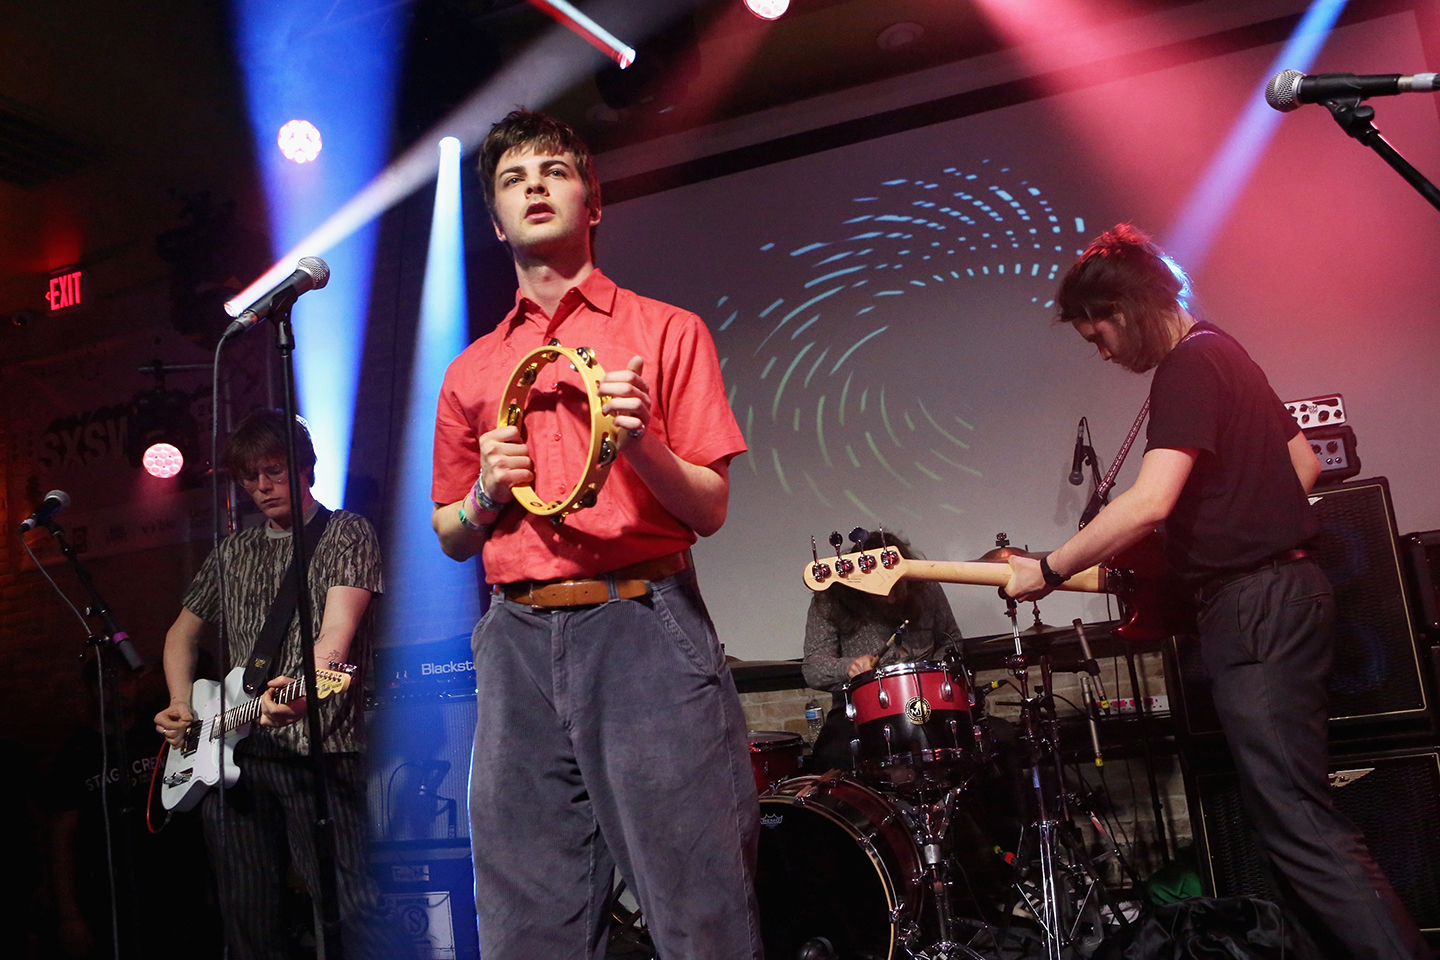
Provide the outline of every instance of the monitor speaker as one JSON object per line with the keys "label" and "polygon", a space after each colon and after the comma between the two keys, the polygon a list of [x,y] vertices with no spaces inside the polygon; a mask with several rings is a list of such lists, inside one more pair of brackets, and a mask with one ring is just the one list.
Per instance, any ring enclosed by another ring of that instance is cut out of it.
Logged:
{"label": "monitor speaker", "polygon": [[[1336,805],[1364,834],[1374,858],[1419,926],[1426,931],[1440,931],[1440,845],[1433,839],[1440,835],[1440,751],[1430,749],[1331,757],[1331,785]],[[1191,817],[1196,829],[1198,858],[1207,887],[1216,897],[1247,896],[1275,900],[1279,895],[1262,862],[1248,817],[1243,810],[1237,775],[1230,772],[1197,775],[1194,779],[1195,806],[1200,813]]]}
{"label": "monitor speaker", "polygon": [[368,830],[371,841],[425,841],[469,838],[468,783],[477,711],[472,684],[470,696],[451,697],[433,696],[384,700],[365,714],[369,741]]}
{"label": "monitor speaker", "polygon": [[[1357,481],[1315,490],[1310,498],[1321,521],[1321,532],[1307,548],[1334,588],[1337,610],[1335,659],[1329,680],[1329,717],[1334,737],[1374,732],[1378,724],[1411,729],[1430,726],[1427,694],[1414,623],[1407,600],[1401,541],[1396,532],[1388,484],[1384,477]],[[1221,729],[1210,695],[1210,684],[1196,638],[1181,636],[1172,640],[1171,681],[1172,706],[1178,710],[1187,733],[1193,736],[1216,733]]]}

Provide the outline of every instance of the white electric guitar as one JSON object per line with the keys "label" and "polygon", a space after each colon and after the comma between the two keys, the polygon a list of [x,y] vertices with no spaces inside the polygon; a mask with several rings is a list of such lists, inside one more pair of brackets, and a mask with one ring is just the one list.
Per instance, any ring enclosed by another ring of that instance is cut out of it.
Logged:
{"label": "white electric guitar", "polygon": [[[181,748],[168,750],[161,788],[161,801],[166,810],[185,811],[197,805],[205,793],[219,782],[222,756],[226,788],[233,786],[241,773],[233,758],[235,743],[247,736],[261,712],[261,700],[246,693],[243,684],[245,667],[236,667],[225,679],[225,703],[235,705],[219,714],[221,683],[211,680],[196,680],[192,689],[192,712],[198,717],[188,726]],[[331,662],[329,668],[316,670],[317,700],[348,689],[357,667]],[[272,690],[274,701],[283,704],[306,696],[303,678]]]}

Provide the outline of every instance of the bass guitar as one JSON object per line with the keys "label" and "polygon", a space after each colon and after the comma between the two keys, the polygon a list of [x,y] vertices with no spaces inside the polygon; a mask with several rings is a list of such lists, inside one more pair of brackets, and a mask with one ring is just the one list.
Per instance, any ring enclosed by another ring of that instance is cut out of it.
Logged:
{"label": "bass guitar", "polygon": [[[222,756],[226,788],[237,782],[240,771],[233,758],[235,745],[248,734],[261,712],[261,698],[250,696],[244,689],[244,666],[230,671],[224,682],[225,703],[235,705],[220,713],[221,683],[211,680],[196,680],[192,688],[192,711],[197,717],[187,728],[181,747],[168,750],[161,786],[161,802],[167,810],[186,811],[197,805],[205,793],[219,782]],[[329,668],[316,670],[316,699],[324,699],[349,688],[357,667],[330,661]],[[273,689],[273,698],[278,703],[284,704],[307,696],[303,678]]]}
{"label": "bass guitar", "polygon": [[[1056,589],[1064,591],[1113,594],[1120,604],[1121,617],[1113,632],[1131,642],[1153,641],[1194,630],[1193,609],[1188,592],[1164,561],[1157,533],[1114,558],[1109,564],[1094,566],[1078,572]],[[934,561],[903,558],[892,546],[819,559],[805,564],[803,575],[806,586],[818,592],[839,584],[870,594],[887,596],[897,583],[906,579],[998,587],[1004,588],[1012,575],[1009,563],[989,561]]]}

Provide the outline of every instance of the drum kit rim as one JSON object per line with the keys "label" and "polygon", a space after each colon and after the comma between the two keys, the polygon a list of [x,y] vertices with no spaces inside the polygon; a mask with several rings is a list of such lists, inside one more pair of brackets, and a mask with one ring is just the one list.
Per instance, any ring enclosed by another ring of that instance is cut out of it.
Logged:
{"label": "drum kit rim", "polygon": [[[1012,880],[1003,905],[974,917],[957,910],[957,879],[970,886],[965,865],[947,844],[952,820],[982,766],[990,760],[977,713],[985,708],[959,650],[944,657],[888,664],[855,676],[843,689],[847,714],[857,725],[851,745],[855,772],[806,773],[777,778],[761,791],[761,848],[757,884],[769,960],[837,960],[856,956],[884,960],[992,960],[1022,956],[1061,960],[1090,957],[1111,928],[1127,925],[1125,914],[1102,880],[1098,865],[1112,857],[1133,882],[1134,875],[1113,839],[1067,784],[1060,751],[1047,637],[1024,637],[1014,628],[1015,653],[1006,662],[1019,698],[1018,748],[1032,808],[1007,859]],[[806,873],[794,861],[808,855],[841,872],[820,882],[818,893],[838,904],[830,913],[777,889],[806,885]],[[1073,817],[1086,814],[1105,850],[1092,858]],[[844,882],[869,885],[874,904],[858,903]],[[854,929],[861,915],[885,926],[884,934]],[[822,846],[850,844],[859,854],[839,854]],[[1040,684],[1031,692],[1029,670],[1039,669]],[[867,862],[878,878],[871,883],[863,866]],[[776,916],[786,910],[800,913],[799,919]]]}

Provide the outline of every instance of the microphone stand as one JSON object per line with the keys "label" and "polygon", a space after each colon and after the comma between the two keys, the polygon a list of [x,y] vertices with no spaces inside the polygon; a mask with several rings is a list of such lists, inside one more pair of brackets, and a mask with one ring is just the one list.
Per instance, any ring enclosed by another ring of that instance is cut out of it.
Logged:
{"label": "microphone stand", "polygon": [[1325,105],[1337,123],[1346,134],[1372,149],[1433,206],[1440,210],[1440,190],[1406,160],[1386,141],[1372,122],[1375,115],[1374,107],[1363,105],[1358,97],[1326,101]]}
{"label": "microphone stand", "polygon": [[308,574],[309,564],[304,534],[305,518],[299,504],[303,502],[300,474],[298,470],[294,429],[296,412],[293,364],[294,336],[290,317],[295,295],[273,308],[269,316],[276,333],[276,346],[281,359],[281,375],[283,382],[283,408],[287,423],[286,451],[291,511],[291,528],[301,652],[300,658],[307,697],[306,719],[314,796],[315,818],[310,827],[316,854],[320,902],[317,906],[321,921],[322,956],[327,960],[343,960],[335,860],[335,823],[329,812],[326,775],[314,660],[314,627]]}
{"label": "microphone stand", "polygon": [[[137,673],[146,666],[98,589],[61,527],[51,518],[41,522],[50,533],[90,600],[85,613],[99,620],[103,628],[99,634],[92,632],[87,636],[87,644],[96,648],[101,704],[100,731],[111,766],[121,773],[113,787],[118,790],[119,808],[117,817],[112,817],[106,793],[110,770],[102,771],[102,814],[109,822],[111,838],[118,832],[119,842],[110,876],[113,909],[124,921],[123,927],[133,947],[133,953],[123,952],[127,956],[144,957],[138,920],[134,871],[134,846],[131,832],[133,800],[129,775],[130,765],[125,746],[124,709],[118,690],[116,654],[120,654],[131,673]],[[118,921],[112,930],[114,957],[121,958],[122,928]]]}

